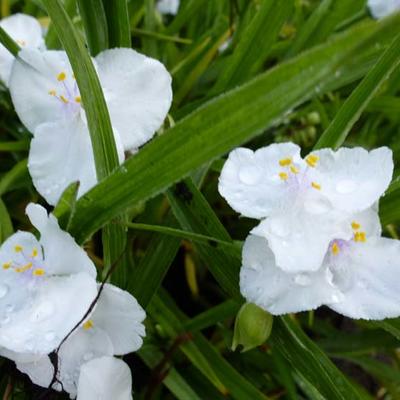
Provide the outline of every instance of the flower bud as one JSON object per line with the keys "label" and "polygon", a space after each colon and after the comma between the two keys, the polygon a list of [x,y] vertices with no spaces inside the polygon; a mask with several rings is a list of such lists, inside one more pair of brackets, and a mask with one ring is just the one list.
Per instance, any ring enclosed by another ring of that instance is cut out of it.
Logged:
{"label": "flower bud", "polygon": [[235,323],[232,347],[233,352],[240,344],[242,347],[242,352],[244,352],[254,348],[264,343],[270,335],[273,323],[273,316],[256,305],[252,303],[245,303],[238,312]]}

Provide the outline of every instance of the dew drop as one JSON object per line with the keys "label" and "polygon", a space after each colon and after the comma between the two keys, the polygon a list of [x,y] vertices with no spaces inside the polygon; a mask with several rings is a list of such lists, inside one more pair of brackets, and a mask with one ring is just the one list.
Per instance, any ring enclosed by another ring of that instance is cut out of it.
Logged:
{"label": "dew drop", "polygon": [[49,302],[43,302],[36,308],[35,312],[32,313],[31,317],[31,321],[34,322],[39,322],[44,320],[51,316],[54,312],[54,305]]}
{"label": "dew drop", "polygon": [[11,304],[7,304],[9,305],[6,305],[5,309],[7,313],[9,313],[13,311],[14,310],[14,306]]}
{"label": "dew drop", "polygon": [[9,289],[7,285],[5,284],[0,284],[0,299],[4,298],[7,294]]}
{"label": "dew drop", "polygon": [[357,186],[353,180],[340,180],[336,185],[336,191],[341,194],[347,194],[352,193],[356,190]]}
{"label": "dew drop", "polygon": [[0,323],[1,321],[1,325],[5,325],[9,323],[11,319],[9,315],[5,315],[1,320]]}
{"label": "dew drop", "polygon": [[251,166],[247,166],[242,168],[241,168],[239,172],[239,178],[242,183],[249,185],[253,185],[257,183],[260,179],[261,175],[261,171],[256,167]]}
{"label": "dew drop", "polygon": [[88,361],[92,359],[93,359],[94,355],[92,352],[89,352],[84,354],[83,359],[84,361]]}
{"label": "dew drop", "polygon": [[323,198],[318,198],[314,199],[311,199],[307,201],[306,201],[304,206],[307,212],[311,214],[318,215],[323,214],[329,211],[331,208],[330,204],[328,200]]}
{"label": "dew drop", "polygon": [[284,223],[279,219],[270,219],[270,227],[271,231],[273,234],[282,238],[288,236],[290,232],[288,225]]}
{"label": "dew drop", "polygon": [[310,277],[308,275],[304,274],[299,274],[295,276],[294,281],[297,285],[304,286],[310,285],[312,281]]}

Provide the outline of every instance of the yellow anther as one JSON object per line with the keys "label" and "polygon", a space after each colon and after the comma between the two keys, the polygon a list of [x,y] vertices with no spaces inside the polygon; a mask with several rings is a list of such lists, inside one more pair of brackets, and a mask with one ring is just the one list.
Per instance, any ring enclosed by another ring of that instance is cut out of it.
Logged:
{"label": "yellow anther", "polygon": [[291,165],[292,161],[292,159],[290,158],[283,158],[285,159],[281,159],[279,162],[279,165],[283,167],[283,166],[287,166]]}
{"label": "yellow anther", "polygon": [[45,274],[45,270],[41,268],[38,268],[36,269],[31,273],[35,276],[43,276]]}
{"label": "yellow anther", "polygon": [[285,172],[280,172],[279,175],[280,179],[285,181],[286,180],[288,179],[288,174]]}
{"label": "yellow anther", "polygon": [[76,96],[75,98],[75,102],[80,103],[81,103],[81,97],[80,96]]}
{"label": "yellow anther", "polygon": [[299,169],[293,165],[290,166],[290,171],[294,174],[295,174],[299,173]]}
{"label": "yellow anther", "polygon": [[89,319],[89,320],[86,321],[83,325],[83,329],[88,330],[92,328],[93,328],[94,325],[93,321]]}
{"label": "yellow anther", "polygon": [[66,78],[66,73],[64,72],[60,72],[57,76],[57,80],[60,81],[64,81]]}
{"label": "yellow anther", "polygon": [[352,221],[351,226],[353,230],[358,230],[361,226],[360,224],[355,221]]}
{"label": "yellow anther", "polygon": [[49,90],[48,94],[52,96],[56,96],[56,90],[52,89],[53,90]]}
{"label": "yellow anther", "polygon": [[16,268],[15,270],[17,273],[21,273],[25,272],[31,268],[32,268],[32,264],[30,261],[29,263],[21,267]]}
{"label": "yellow anther", "polygon": [[22,252],[23,248],[21,245],[15,245],[14,248],[15,252],[20,253],[18,252]]}
{"label": "yellow anther", "polygon": [[12,262],[7,262],[5,263],[4,263],[2,267],[3,267],[4,270],[6,270],[10,268],[12,264]]}
{"label": "yellow anther", "polygon": [[311,154],[308,156],[307,156],[305,160],[307,164],[311,167],[315,168],[319,160],[319,156],[318,156]]}
{"label": "yellow anther", "polygon": [[59,96],[59,97],[63,103],[67,104],[68,103],[68,99],[67,99],[62,95]]}
{"label": "yellow anther", "polygon": [[354,237],[354,241],[357,242],[366,242],[366,233],[364,232],[355,232]]}
{"label": "yellow anther", "polygon": [[314,189],[321,190],[321,185],[315,182],[312,182],[311,185]]}
{"label": "yellow anther", "polygon": [[331,249],[333,254],[334,255],[338,255],[340,251],[340,248],[338,244],[336,243],[338,242],[334,242],[332,245]]}
{"label": "yellow anther", "polygon": [[32,256],[33,257],[37,257],[38,253],[37,247],[36,249],[35,247],[32,251],[31,257]]}

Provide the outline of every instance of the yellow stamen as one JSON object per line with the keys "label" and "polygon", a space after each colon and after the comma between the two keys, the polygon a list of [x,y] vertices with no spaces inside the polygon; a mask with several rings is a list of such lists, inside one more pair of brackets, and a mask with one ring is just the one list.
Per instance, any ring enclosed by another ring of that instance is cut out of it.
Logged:
{"label": "yellow stamen", "polygon": [[287,166],[291,165],[292,161],[292,159],[290,158],[283,158],[285,159],[281,159],[279,162],[279,165],[283,167],[283,166]]}
{"label": "yellow stamen", "polygon": [[37,257],[38,253],[37,247],[36,249],[35,247],[32,251],[31,257],[32,256],[33,257]]}
{"label": "yellow stamen", "polygon": [[21,245],[16,245],[14,248],[15,252],[20,253],[18,252],[22,252],[23,248]]}
{"label": "yellow stamen", "polygon": [[312,181],[311,185],[314,189],[321,190],[321,185],[317,184],[319,183],[313,182]]}
{"label": "yellow stamen", "polygon": [[66,104],[68,103],[68,99],[67,99],[62,95],[59,96],[59,97],[61,100],[62,101]]}
{"label": "yellow stamen", "polygon": [[355,221],[352,221],[351,226],[353,230],[357,230],[359,229],[361,225]]}
{"label": "yellow stamen", "polygon": [[49,90],[48,94],[52,96],[56,96],[56,90],[52,89],[53,90]]}
{"label": "yellow stamen", "polygon": [[10,268],[12,264],[12,262],[7,262],[3,264],[3,269],[6,270]]}
{"label": "yellow stamen", "polygon": [[35,276],[43,276],[45,274],[45,270],[41,268],[38,268],[36,269],[31,273]]}
{"label": "yellow stamen", "polygon": [[354,237],[354,241],[357,242],[366,242],[366,233],[364,232],[355,232]]}
{"label": "yellow stamen", "polygon": [[280,172],[279,175],[280,179],[285,181],[286,180],[288,179],[288,174],[284,172]]}
{"label": "yellow stamen", "polygon": [[331,249],[333,254],[334,255],[338,255],[340,251],[340,248],[338,244],[336,243],[338,242],[334,242],[332,245]]}
{"label": "yellow stamen", "polygon": [[318,156],[311,154],[308,156],[307,156],[305,160],[307,164],[311,167],[315,168],[319,160],[319,156]]}
{"label": "yellow stamen", "polygon": [[25,272],[31,268],[32,267],[32,263],[30,261],[29,263],[21,267],[16,268],[15,270],[17,273],[21,273]]}
{"label": "yellow stamen", "polygon": [[81,97],[80,96],[76,96],[75,99],[75,100],[77,103],[81,103]]}
{"label": "yellow stamen", "polygon": [[295,174],[299,173],[299,169],[293,165],[290,166],[290,171],[294,174]]}
{"label": "yellow stamen", "polygon": [[60,81],[64,81],[66,78],[66,73],[64,72],[60,72],[57,77],[57,80]]}
{"label": "yellow stamen", "polygon": [[89,319],[89,320],[86,321],[83,325],[83,329],[88,330],[92,328],[93,328],[94,325],[93,321]]}

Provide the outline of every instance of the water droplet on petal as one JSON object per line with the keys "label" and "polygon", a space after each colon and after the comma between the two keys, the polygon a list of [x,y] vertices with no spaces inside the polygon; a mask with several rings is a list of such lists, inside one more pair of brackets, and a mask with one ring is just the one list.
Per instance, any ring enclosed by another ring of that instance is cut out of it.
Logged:
{"label": "water droplet on petal", "polygon": [[9,323],[11,319],[9,315],[5,315],[1,320],[0,323],[1,325],[5,325]]}
{"label": "water droplet on petal", "polygon": [[93,359],[94,355],[92,352],[89,352],[84,354],[83,359],[84,361],[88,361],[92,359]]}
{"label": "water droplet on petal", "polygon": [[357,189],[357,185],[356,184],[353,180],[352,180],[347,179],[339,181],[336,185],[336,191],[341,194],[348,194],[352,193]]}
{"label": "water droplet on petal", "polygon": [[5,284],[0,284],[0,299],[4,298],[8,292],[9,289],[7,285]]}
{"label": "water droplet on petal", "polygon": [[8,313],[12,312],[14,310],[14,306],[11,304],[7,304],[5,308],[5,311]]}
{"label": "water droplet on petal", "polygon": [[323,214],[327,212],[331,209],[331,206],[328,200],[324,198],[320,197],[316,198],[310,199],[309,200],[305,202],[304,206],[307,212],[311,214],[318,215]]}
{"label": "water droplet on petal", "polygon": [[284,237],[288,236],[290,231],[288,225],[283,222],[279,219],[278,219],[275,218],[270,220],[270,228],[272,233],[280,237]]}
{"label": "water droplet on petal", "polygon": [[311,278],[306,274],[299,274],[295,276],[294,281],[297,285],[304,286],[310,285],[312,282]]}
{"label": "water droplet on petal", "polygon": [[54,312],[54,305],[47,301],[42,303],[41,303],[32,314],[31,317],[31,321],[34,322],[39,322],[44,320],[51,316]]}
{"label": "water droplet on petal", "polygon": [[253,185],[257,183],[260,180],[261,176],[261,172],[257,167],[251,166],[245,166],[240,169],[239,174],[239,179],[240,179],[242,183],[249,185]]}

